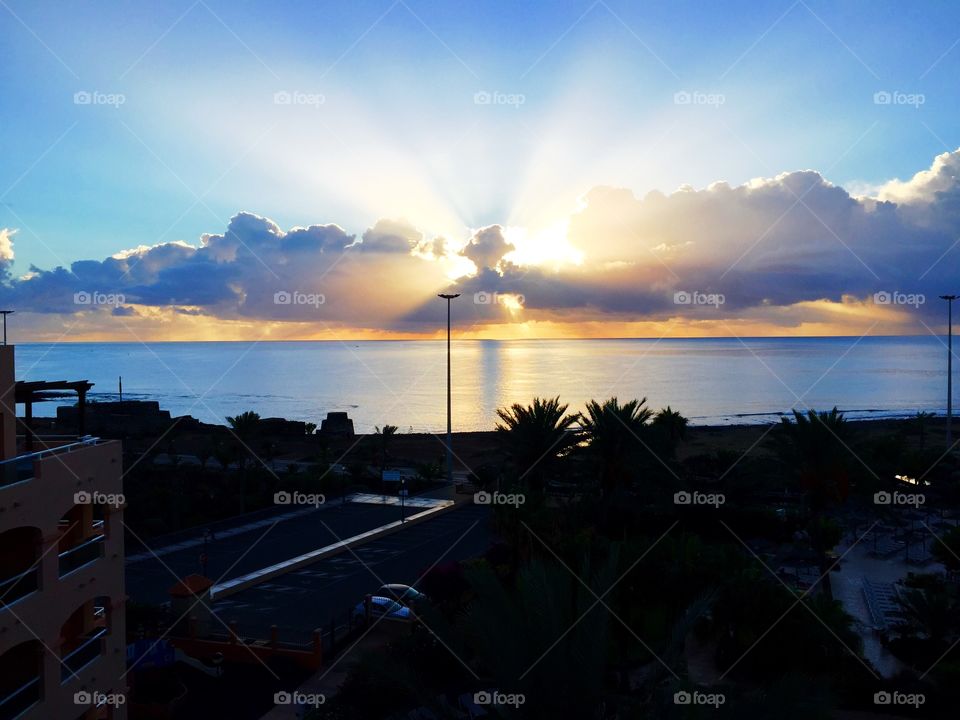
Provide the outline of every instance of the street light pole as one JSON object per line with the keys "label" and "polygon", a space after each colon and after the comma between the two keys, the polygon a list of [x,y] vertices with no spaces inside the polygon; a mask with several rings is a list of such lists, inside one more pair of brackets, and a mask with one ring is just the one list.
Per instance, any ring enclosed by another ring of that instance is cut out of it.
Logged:
{"label": "street light pole", "polygon": [[947,377],[947,419],[946,440],[948,452],[952,445],[952,305],[953,301],[957,299],[958,295],[943,295],[939,298],[946,300],[948,305],[948,354]]}
{"label": "street light pole", "polygon": [[453,484],[452,430],[451,373],[451,300],[459,296],[459,293],[453,294],[441,294],[437,296],[447,301],[447,432],[446,449],[447,477],[448,483]]}

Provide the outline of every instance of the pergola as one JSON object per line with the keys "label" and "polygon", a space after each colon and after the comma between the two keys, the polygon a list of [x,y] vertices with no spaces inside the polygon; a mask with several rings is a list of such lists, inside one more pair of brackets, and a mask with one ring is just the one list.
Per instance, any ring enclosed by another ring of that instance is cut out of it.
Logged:
{"label": "pergola", "polygon": [[16,381],[15,386],[15,402],[24,404],[25,408],[24,420],[26,428],[25,438],[27,450],[32,450],[34,442],[33,423],[33,403],[47,401],[62,397],[64,392],[75,392],[78,397],[78,434],[82,436],[85,430],[85,416],[86,394],[94,384],[86,380],[78,381],[62,381]]}

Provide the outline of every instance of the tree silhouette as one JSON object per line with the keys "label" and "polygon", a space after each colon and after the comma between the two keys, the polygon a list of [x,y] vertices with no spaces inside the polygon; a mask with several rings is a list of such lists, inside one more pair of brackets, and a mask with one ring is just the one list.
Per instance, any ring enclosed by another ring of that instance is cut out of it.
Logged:
{"label": "tree silhouette", "polygon": [[246,509],[246,494],[248,475],[248,463],[260,459],[253,453],[252,444],[260,431],[261,419],[258,413],[250,410],[236,416],[226,418],[235,435],[239,440],[242,447],[238,449],[238,456],[240,464],[241,474],[239,493],[240,498],[240,512],[244,513]]}
{"label": "tree silhouette", "polygon": [[397,434],[398,426],[386,424],[383,427],[375,426],[375,431],[378,441],[378,451],[380,462],[381,477],[390,456],[389,450],[392,443],[393,437]]}
{"label": "tree silhouette", "polygon": [[525,481],[534,490],[541,490],[558,457],[566,453],[578,440],[576,433],[571,430],[578,419],[576,415],[567,415],[568,405],[560,403],[559,397],[549,398],[535,397],[532,404],[526,406],[516,403],[507,408],[497,409],[499,420],[496,429],[514,466],[517,481]]}
{"label": "tree silhouette", "polygon": [[802,487],[810,496],[815,510],[829,504],[843,502],[849,494],[850,429],[842,414],[835,406],[830,412],[817,412],[811,409],[806,414],[793,410],[794,421],[783,417],[775,441],[780,459],[788,471],[796,475]]}
{"label": "tree silhouette", "polygon": [[581,415],[581,424],[591,451],[599,460],[601,471],[601,482],[604,495],[608,496],[627,483],[629,460],[644,443],[641,439],[653,412],[645,406],[646,398],[632,400],[622,405],[615,396],[601,403],[593,399],[587,403],[585,413]]}

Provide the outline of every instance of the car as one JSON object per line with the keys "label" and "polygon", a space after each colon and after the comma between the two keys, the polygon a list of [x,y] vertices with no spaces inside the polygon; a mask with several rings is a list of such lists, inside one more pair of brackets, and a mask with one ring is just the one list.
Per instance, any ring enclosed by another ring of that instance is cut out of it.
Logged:
{"label": "car", "polygon": [[377,596],[387,597],[403,605],[410,607],[417,605],[428,600],[427,596],[411,586],[403,584],[385,584],[378,589],[376,593]]}
{"label": "car", "polygon": [[[408,620],[413,620],[413,615],[409,607],[404,606],[388,597],[380,596],[372,596],[370,599],[370,617],[374,619],[384,617],[389,619]],[[366,619],[366,613],[365,601],[362,601],[355,606],[353,613],[354,619]]]}

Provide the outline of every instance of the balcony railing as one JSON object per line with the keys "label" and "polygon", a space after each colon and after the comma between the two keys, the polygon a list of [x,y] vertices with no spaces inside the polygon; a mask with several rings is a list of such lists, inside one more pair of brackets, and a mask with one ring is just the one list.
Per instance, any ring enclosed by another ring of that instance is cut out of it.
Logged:
{"label": "balcony railing", "polygon": [[82,669],[94,661],[103,654],[105,637],[107,633],[107,628],[98,628],[89,634],[81,644],[61,659],[61,682],[64,683],[68,681]]}
{"label": "balcony railing", "polygon": [[39,566],[34,566],[22,572],[13,575],[4,579],[0,579],[0,598],[4,604],[9,604],[36,591],[39,586]]}
{"label": "balcony railing", "polygon": [[99,437],[85,436],[78,440],[47,448],[38,451],[20,455],[0,462],[0,487],[31,479],[34,475],[35,462],[49,456],[68,453],[103,442]]}
{"label": "balcony railing", "polygon": [[61,577],[103,557],[105,536],[101,533],[91,537],[78,545],[63,552],[59,553],[59,576]]}
{"label": "balcony railing", "polygon": [[12,720],[20,716],[29,708],[39,702],[41,695],[40,677],[35,677],[0,699],[0,720]]}

